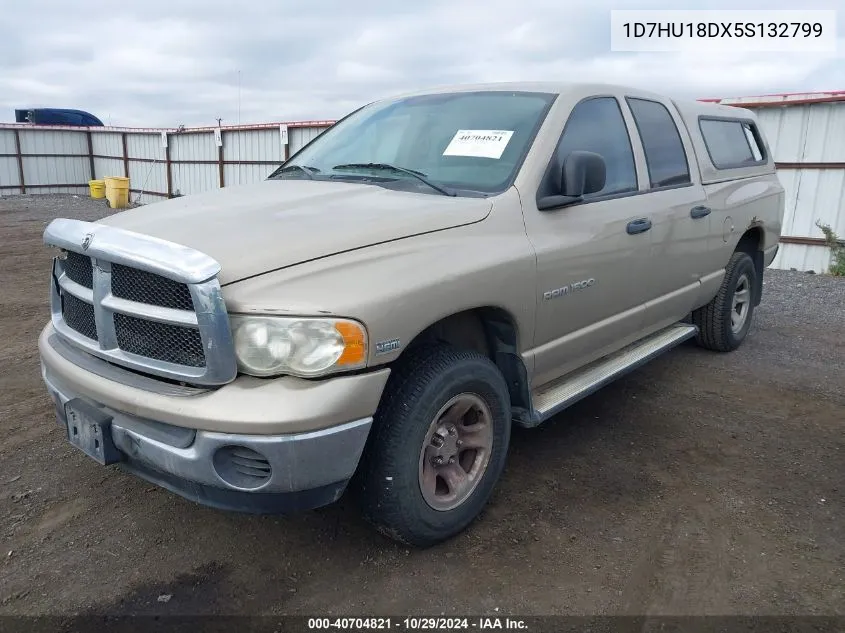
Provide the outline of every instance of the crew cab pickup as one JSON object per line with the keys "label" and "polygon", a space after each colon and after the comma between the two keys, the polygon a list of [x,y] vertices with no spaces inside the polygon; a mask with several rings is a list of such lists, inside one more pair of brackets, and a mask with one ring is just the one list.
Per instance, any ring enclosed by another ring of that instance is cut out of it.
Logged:
{"label": "crew cab pickup", "polygon": [[752,110],[670,98],[628,86],[508,82],[424,91],[372,103],[341,119],[259,183],[162,201],[93,222],[58,217],[46,227],[43,240],[57,251],[52,270],[51,320],[39,337],[42,374],[69,442],[103,465],[113,464],[189,499],[223,509],[267,513],[299,511],[332,503],[348,490],[377,529],[400,542],[424,548],[460,533],[475,519],[488,501],[504,469],[512,426],[535,427],[612,380],[688,339],[717,352],[735,351],[747,336],[761,298],[763,273],[777,253],[785,202],[769,146]]}

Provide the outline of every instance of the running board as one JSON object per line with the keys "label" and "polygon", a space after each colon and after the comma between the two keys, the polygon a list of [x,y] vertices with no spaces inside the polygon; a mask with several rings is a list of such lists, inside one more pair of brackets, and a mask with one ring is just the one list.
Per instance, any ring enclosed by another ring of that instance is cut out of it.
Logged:
{"label": "running board", "polygon": [[576,402],[598,390],[623,375],[643,365],[662,353],[695,336],[697,332],[697,326],[685,324],[676,324],[640,340],[581,369],[553,381],[532,392],[532,401],[535,412],[533,418],[536,424],[543,422]]}

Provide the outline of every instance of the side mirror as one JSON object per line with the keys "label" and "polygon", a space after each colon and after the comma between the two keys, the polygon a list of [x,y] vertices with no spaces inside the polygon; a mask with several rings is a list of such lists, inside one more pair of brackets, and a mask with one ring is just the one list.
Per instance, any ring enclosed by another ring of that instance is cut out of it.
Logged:
{"label": "side mirror", "polygon": [[563,207],[581,200],[583,196],[600,191],[604,188],[606,181],[606,165],[602,156],[596,153],[584,151],[573,151],[565,159],[561,169],[559,194],[543,197],[538,202],[538,209],[543,210],[549,210]]}
{"label": "side mirror", "polygon": [[604,188],[606,180],[606,165],[602,156],[596,153],[584,151],[574,151],[565,158],[562,171],[561,192],[564,196],[578,197],[597,192]]}

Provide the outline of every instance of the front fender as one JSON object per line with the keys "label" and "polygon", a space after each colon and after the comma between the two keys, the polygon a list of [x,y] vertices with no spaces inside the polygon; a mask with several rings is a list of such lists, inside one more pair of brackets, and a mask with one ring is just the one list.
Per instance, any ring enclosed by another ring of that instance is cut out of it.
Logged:
{"label": "front fender", "polygon": [[519,352],[533,343],[533,326],[536,307],[535,276],[536,258],[524,230],[518,199],[515,194],[504,204],[497,202],[491,215],[482,222],[382,244],[309,262],[226,286],[222,292],[231,313],[294,315],[333,315],[357,319],[366,325],[369,338],[369,366],[380,365],[396,359],[415,336],[440,319],[468,309],[487,306],[500,308],[512,315],[520,335]]}

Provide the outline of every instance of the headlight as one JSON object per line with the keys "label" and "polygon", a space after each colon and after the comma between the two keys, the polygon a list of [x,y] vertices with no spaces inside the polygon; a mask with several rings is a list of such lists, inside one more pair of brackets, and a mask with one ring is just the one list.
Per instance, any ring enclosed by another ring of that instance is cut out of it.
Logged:
{"label": "headlight", "polygon": [[241,372],[260,377],[288,374],[304,377],[310,377],[360,368],[366,366],[367,352],[367,338],[365,329],[360,323],[347,319],[321,318],[302,318],[232,315],[230,319],[238,365]]}

